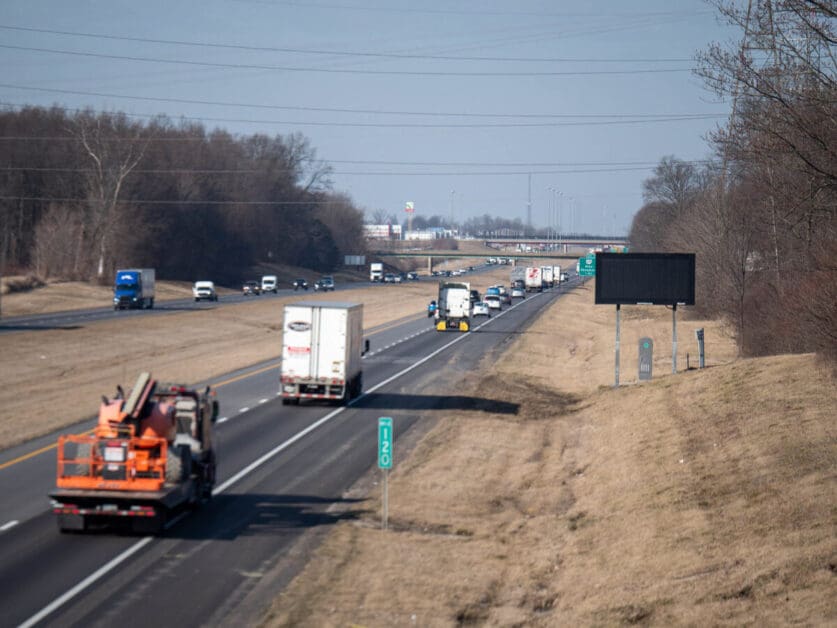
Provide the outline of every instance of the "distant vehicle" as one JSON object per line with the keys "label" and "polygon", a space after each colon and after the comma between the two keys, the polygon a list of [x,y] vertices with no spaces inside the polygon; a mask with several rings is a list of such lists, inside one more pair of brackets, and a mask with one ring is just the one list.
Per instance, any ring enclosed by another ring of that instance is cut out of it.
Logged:
{"label": "distant vehicle", "polygon": [[566,282],[568,279],[568,275],[566,272],[562,272],[560,275],[560,281],[562,282]]}
{"label": "distant vehicle", "polygon": [[294,292],[301,289],[308,291],[308,281],[303,278],[297,278],[293,283]]}
{"label": "distant vehicle", "polygon": [[439,270],[433,270],[432,272],[431,270],[431,275],[434,276],[438,276],[441,274]]}
{"label": "distant vehicle", "polygon": [[470,272],[473,272],[474,270],[474,266],[468,266],[467,270]]}
{"label": "distant vehicle", "polygon": [[461,275],[467,274],[468,270],[464,268],[460,268],[458,272],[459,272],[460,276]]}
{"label": "distant vehicle", "polygon": [[406,274],[402,272],[403,273],[396,273],[396,283],[401,283],[407,280],[407,278]]}
{"label": "distant vehicle", "polygon": [[473,317],[481,316],[485,316],[490,318],[491,314],[490,313],[489,306],[486,302],[482,301],[478,301],[473,304],[473,308],[472,313]]}
{"label": "distant vehicle", "polygon": [[518,286],[514,286],[511,290],[511,299],[517,298],[521,298],[521,299],[525,298],[525,288]]}
{"label": "distant vehicle", "polygon": [[370,281],[375,282],[381,282],[383,279],[383,263],[377,262],[371,262],[370,265]]}
{"label": "distant vehicle", "polygon": [[192,290],[194,299],[197,302],[202,300],[217,301],[218,298],[213,281],[198,281],[194,283]]}
{"label": "distant vehicle", "polygon": [[419,277],[418,273],[413,271],[414,272],[411,272],[407,273],[407,279],[413,281],[418,281]]}
{"label": "distant vehicle", "polygon": [[436,315],[435,314],[437,309],[437,304],[435,300],[433,300],[428,304],[427,309],[427,317],[431,317]]}
{"label": "distant vehicle", "polygon": [[507,304],[511,304],[511,296],[509,290],[504,286],[500,285],[497,286],[502,303]]}
{"label": "distant vehicle", "polygon": [[538,267],[526,267],[526,273],[525,284],[527,292],[540,292],[543,290],[542,269]]}
{"label": "distant vehicle", "polygon": [[471,289],[470,292],[470,301],[472,304],[477,302],[481,300],[481,297],[479,291],[475,289]]}
{"label": "distant vehicle", "polygon": [[501,297],[497,294],[487,294],[484,298],[484,302],[487,304],[489,309],[494,309],[501,310]]}
{"label": "distant vehicle", "polygon": [[439,288],[435,325],[437,331],[455,330],[466,332],[470,330],[470,313],[471,309],[470,294],[471,289],[469,283],[460,282],[440,281]]}
{"label": "distant vehicle", "polygon": [[253,280],[244,282],[242,288],[242,292],[243,296],[257,296],[261,294],[261,287],[259,282]]}
{"label": "distant vehicle", "polygon": [[153,309],[155,292],[155,269],[122,269],[116,271],[115,277],[113,302],[114,310],[129,309]]}
{"label": "distant vehicle", "polygon": [[278,287],[278,280],[277,276],[273,275],[266,275],[261,278],[261,289],[262,293],[270,292],[277,293]]}
{"label": "distant vehicle", "polygon": [[326,292],[330,290],[333,291],[335,288],[334,280],[332,276],[324,276],[317,281],[314,285],[315,291],[319,291]]}
{"label": "distant vehicle", "polygon": [[386,273],[383,277],[383,283],[396,283],[396,275],[393,273]]}
{"label": "distant vehicle", "polygon": [[498,286],[492,286],[486,289],[486,295],[498,296],[499,298],[500,294],[500,291]]}
{"label": "distant vehicle", "polygon": [[554,286],[555,280],[553,268],[552,266],[544,266],[540,267],[541,273],[541,279],[543,287],[547,288],[551,288]]}

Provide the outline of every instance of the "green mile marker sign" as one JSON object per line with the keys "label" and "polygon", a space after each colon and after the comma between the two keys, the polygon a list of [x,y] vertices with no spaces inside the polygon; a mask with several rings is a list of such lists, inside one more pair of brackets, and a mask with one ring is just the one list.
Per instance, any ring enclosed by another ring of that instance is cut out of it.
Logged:
{"label": "green mile marker sign", "polygon": [[393,447],[392,442],[393,436],[392,417],[380,417],[378,420],[378,466],[382,469],[391,469],[393,458]]}

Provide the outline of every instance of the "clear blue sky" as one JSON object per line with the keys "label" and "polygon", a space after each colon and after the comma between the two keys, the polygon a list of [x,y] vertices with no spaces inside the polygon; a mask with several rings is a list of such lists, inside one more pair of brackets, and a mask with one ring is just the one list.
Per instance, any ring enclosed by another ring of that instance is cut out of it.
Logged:
{"label": "clear blue sky", "polygon": [[[625,234],[641,201],[641,183],[662,156],[672,154],[687,160],[702,160],[711,154],[704,137],[728,114],[728,103],[717,102],[690,71],[696,51],[732,36],[719,26],[712,8],[700,0],[600,0],[596,2],[517,0],[432,0],[420,3],[401,0],[248,0],[121,1],[4,0],[0,5],[0,101],[5,105],[48,105],[194,118],[235,133],[304,134],[334,171],[334,190],[345,192],[368,213],[381,208],[402,218],[406,201],[414,202],[417,215],[452,214],[456,220],[487,213],[526,220],[530,173],[533,222],[537,227],[559,222],[562,230]],[[673,121],[660,118],[706,116]]]}

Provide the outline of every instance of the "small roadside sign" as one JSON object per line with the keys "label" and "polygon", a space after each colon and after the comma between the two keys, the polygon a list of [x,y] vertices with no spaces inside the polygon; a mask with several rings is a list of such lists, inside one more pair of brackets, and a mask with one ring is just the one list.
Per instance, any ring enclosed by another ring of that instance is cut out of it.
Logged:
{"label": "small roadside sign", "polygon": [[579,276],[595,276],[596,272],[596,259],[594,255],[588,255],[579,259]]}
{"label": "small roadside sign", "polygon": [[378,420],[378,466],[382,469],[391,469],[393,458],[392,435],[393,437],[392,421],[392,417],[380,417]]}

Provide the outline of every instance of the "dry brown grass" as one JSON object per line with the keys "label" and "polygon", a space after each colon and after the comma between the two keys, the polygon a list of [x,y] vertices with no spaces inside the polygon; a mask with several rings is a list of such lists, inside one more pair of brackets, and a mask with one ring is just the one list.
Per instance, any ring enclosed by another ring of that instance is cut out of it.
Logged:
{"label": "dry brown grass", "polygon": [[835,481],[837,438],[833,417],[837,401],[834,383],[810,354],[734,361],[735,349],[713,321],[680,322],[683,338],[698,326],[706,328],[711,368],[670,375],[670,351],[658,351],[670,338],[670,312],[636,307],[623,321],[623,364],[632,363],[635,379],[638,337],[649,334],[658,342],[654,381],[613,389],[613,308],[593,306],[589,289],[559,301],[513,344],[501,361],[464,385],[472,394],[521,404],[516,416],[482,411],[439,414],[437,425],[404,460],[396,449],[396,466],[390,478],[390,531],[380,531],[379,491],[368,495],[369,518],[338,524],[301,575],[276,600],[264,623],[269,626],[518,625],[824,625],[837,623]]}
{"label": "dry brown grass", "polygon": [[[0,449],[73,423],[97,412],[99,396],[113,392],[117,384],[129,387],[141,371],[151,371],[159,380],[197,382],[280,356],[282,306],[285,302],[300,300],[350,300],[364,303],[364,327],[368,329],[409,315],[422,313],[428,301],[436,296],[436,281],[424,281],[384,287],[360,289],[347,293],[316,294],[312,292],[271,300],[255,298],[244,304],[221,306],[205,310],[132,318],[127,322],[117,319],[77,328],[3,334],[0,339]],[[492,283],[508,279],[506,269],[471,277],[475,287],[483,289]],[[39,291],[38,300],[52,300],[50,293],[62,295],[67,288],[64,284],[55,284]],[[102,297],[94,288],[86,301],[77,296],[80,307],[90,307]],[[188,283],[181,287],[191,295]]]}

